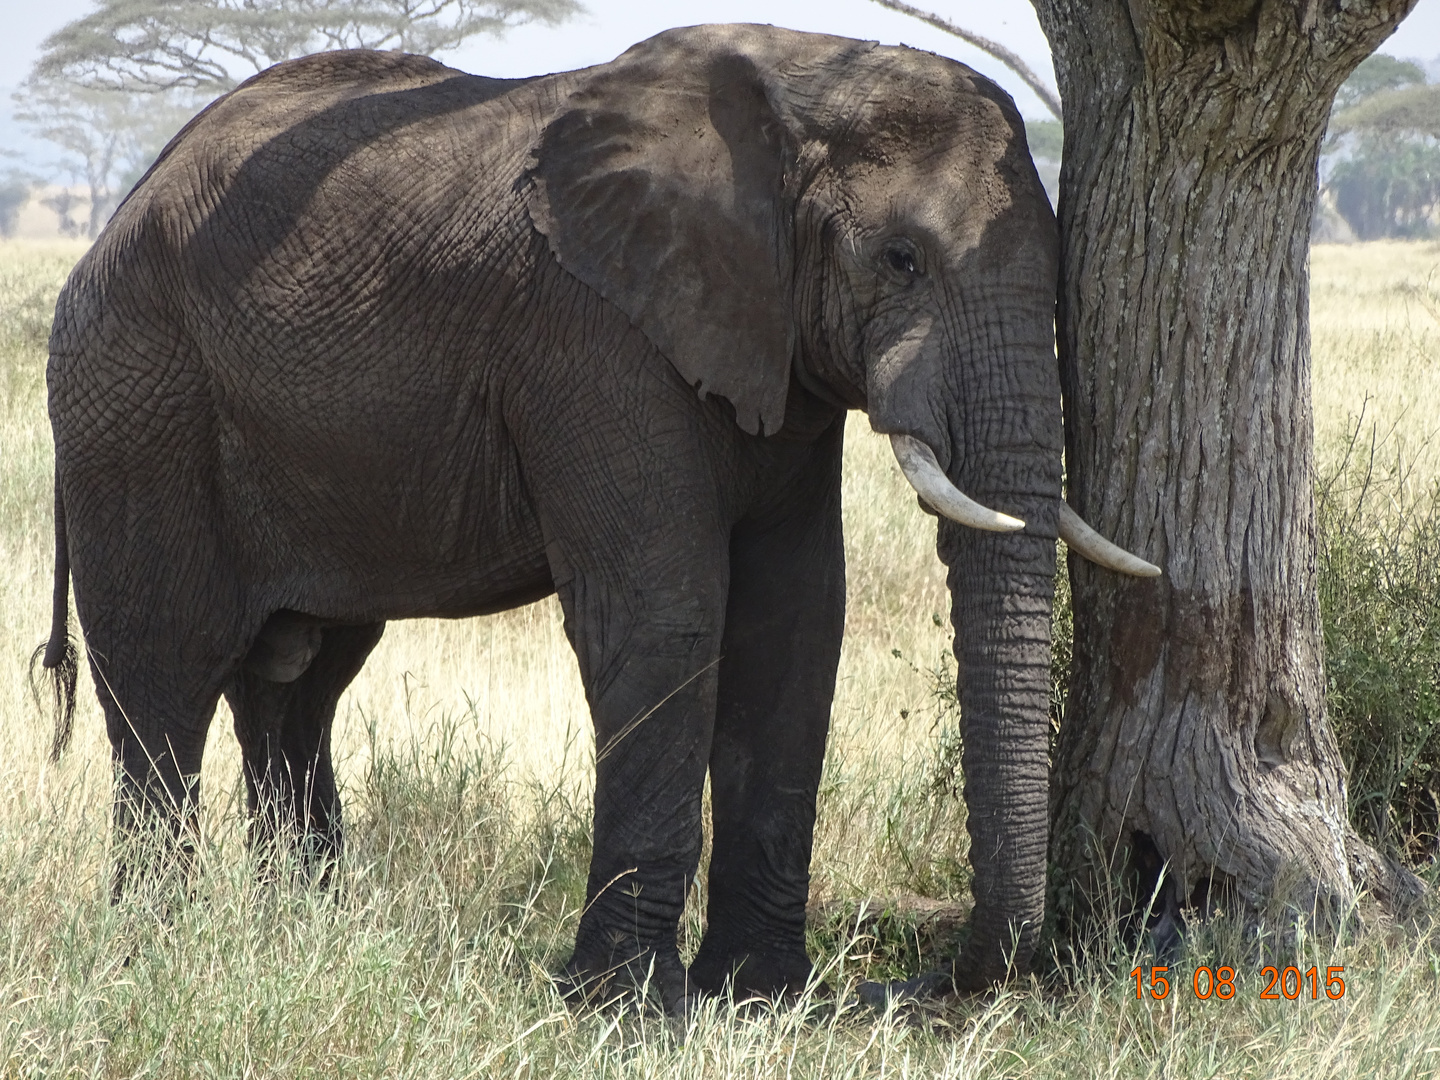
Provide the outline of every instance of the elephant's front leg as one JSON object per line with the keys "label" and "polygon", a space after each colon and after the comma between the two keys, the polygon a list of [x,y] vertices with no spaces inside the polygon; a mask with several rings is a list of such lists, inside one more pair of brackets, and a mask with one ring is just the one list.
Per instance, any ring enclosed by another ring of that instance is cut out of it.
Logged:
{"label": "elephant's front leg", "polygon": [[805,948],[805,918],[816,804],[844,624],[845,578],[839,495],[841,431],[839,425],[815,445],[772,511],[737,525],[731,544],[731,572],[715,730],[710,759],[713,825],[706,934],[689,973],[693,986],[718,994],[729,981],[737,995],[775,996],[802,989],[812,970]]}
{"label": "elephant's front leg", "polygon": [[594,847],[584,909],[567,975],[574,997],[593,1003],[649,986],[668,1012],[681,1008],[688,986],[677,948],[677,926],[696,870],[701,844],[701,800],[712,732],[726,579],[723,531],[702,527],[632,540],[629,549],[601,553],[593,547],[571,554],[555,543],[549,545],[568,631],[578,656],[595,727],[597,772],[594,805]]}

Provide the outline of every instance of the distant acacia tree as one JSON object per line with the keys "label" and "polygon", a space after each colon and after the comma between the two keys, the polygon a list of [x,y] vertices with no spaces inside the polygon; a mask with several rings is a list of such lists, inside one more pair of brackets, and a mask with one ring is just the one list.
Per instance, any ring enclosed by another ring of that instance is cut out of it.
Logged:
{"label": "distant acacia tree", "polygon": [[[55,144],[62,151],[56,165],[89,188],[89,215],[83,231],[93,240],[131,183],[203,101],[192,92],[174,91],[161,94],[141,94],[85,87],[58,80],[32,77],[15,95],[17,120],[37,135]],[[70,218],[72,207],[67,201],[61,223],[78,234],[81,227]]]}
{"label": "distant acacia tree", "polygon": [[577,0],[98,0],[96,10],[51,35],[44,43],[34,75],[94,89],[155,90],[186,88],[217,95],[246,77],[280,61],[312,52],[354,47],[397,49],[428,54],[454,48],[478,33],[498,34],[525,21],[556,23],[582,10]]}
{"label": "distant acacia tree", "polygon": [[1361,241],[1385,238],[1418,239],[1434,235],[1440,222],[1440,147],[1405,140],[1369,139],[1363,152],[1336,165],[1327,187],[1334,196],[1336,209]]}
{"label": "distant acacia tree", "polygon": [[40,200],[41,204],[57,214],[59,232],[66,237],[79,237],[81,230],[81,226],[71,213],[85,201],[66,188],[62,188]]}
{"label": "distant acacia tree", "polygon": [[1369,60],[1385,61],[1366,72],[1364,64],[1355,75],[1367,77],[1346,82],[1348,108],[1338,109],[1330,122],[1329,149],[1338,160],[1331,169],[1326,185],[1338,211],[1361,240],[1385,238],[1420,238],[1440,232],[1440,85],[1425,85],[1423,72],[1415,65],[1376,55]]}
{"label": "distant acacia tree", "polygon": [[1427,80],[1424,70],[1413,62],[1401,60],[1383,53],[1376,53],[1366,58],[1336,93],[1334,109],[1337,113],[1355,106],[1368,97],[1384,91],[1401,89],[1408,86],[1424,84]]}
{"label": "distant acacia tree", "polygon": [[33,179],[20,171],[12,169],[0,177],[0,237],[9,237],[14,234],[18,221],[19,212],[28,201],[34,186]]}

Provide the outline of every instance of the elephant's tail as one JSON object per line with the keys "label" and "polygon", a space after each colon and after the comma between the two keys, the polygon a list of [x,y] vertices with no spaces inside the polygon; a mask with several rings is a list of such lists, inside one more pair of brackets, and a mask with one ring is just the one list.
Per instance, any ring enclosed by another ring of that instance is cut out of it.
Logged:
{"label": "elephant's tail", "polygon": [[31,658],[29,674],[31,692],[38,708],[42,708],[35,668],[37,660],[48,675],[54,698],[54,729],[50,758],[57,761],[68,744],[72,735],[78,671],[78,650],[69,630],[69,577],[70,568],[64,509],[57,475],[56,481],[54,518],[56,547],[51,632],[47,643],[37,648]]}

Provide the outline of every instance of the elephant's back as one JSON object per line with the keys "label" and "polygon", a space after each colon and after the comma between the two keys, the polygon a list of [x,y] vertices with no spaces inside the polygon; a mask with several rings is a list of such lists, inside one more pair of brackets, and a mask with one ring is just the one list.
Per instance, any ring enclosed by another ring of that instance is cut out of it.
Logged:
{"label": "elephant's back", "polygon": [[304,57],[270,67],[203,109],[171,140],[114,215],[106,232],[128,234],[143,220],[159,225],[174,241],[186,240],[231,216],[244,215],[251,238],[268,213],[283,209],[296,216],[331,175],[358,156],[410,143],[445,142],[442,132],[460,114],[496,99],[532,80],[492,79],[463,73],[424,56],[348,49]]}

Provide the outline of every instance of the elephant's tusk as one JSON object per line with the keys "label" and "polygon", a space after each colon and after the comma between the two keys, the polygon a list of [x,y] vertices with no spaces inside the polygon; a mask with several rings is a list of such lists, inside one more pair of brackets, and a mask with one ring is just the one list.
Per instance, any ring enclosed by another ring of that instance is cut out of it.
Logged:
{"label": "elephant's tusk", "polygon": [[1058,522],[1059,535],[1068,546],[1092,562],[1124,574],[1140,577],[1159,577],[1162,572],[1160,568],[1126,551],[1100,535],[1092,528],[1066,503],[1061,501]]}
{"label": "elephant's tusk", "polygon": [[890,436],[892,448],[903,474],[922,500],[942,515],[960,524],[987,531],[1012,532],[1025,528],[1022,520],[994,511],[977,503],[955,487],[940,468],[931,448],[921,441],[910,436],[896,434]]}

